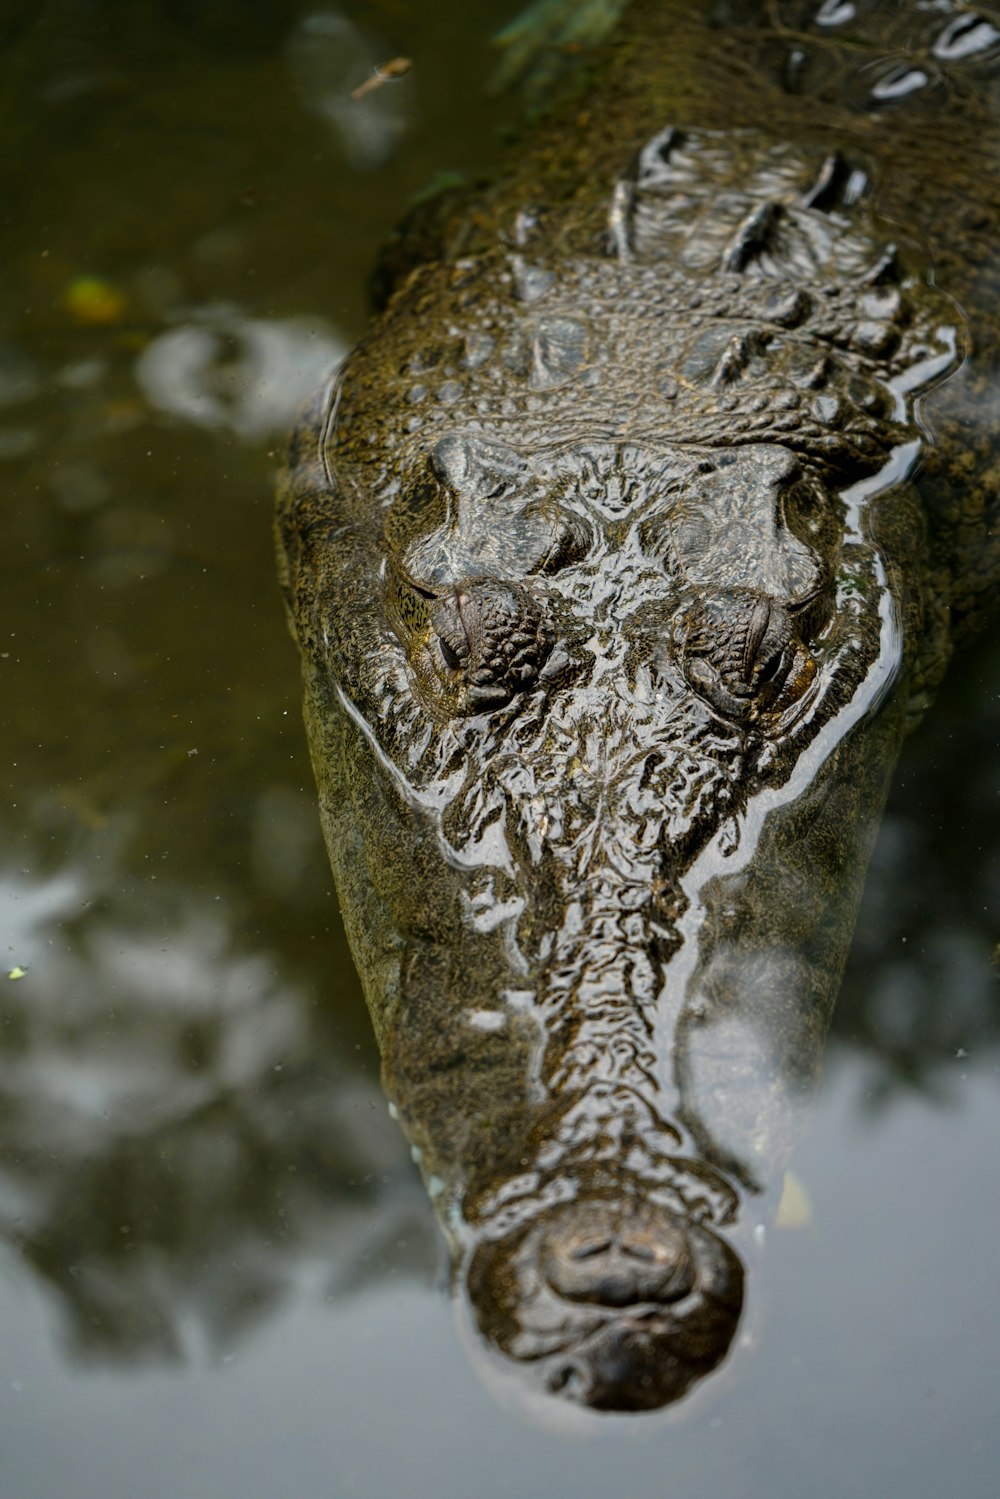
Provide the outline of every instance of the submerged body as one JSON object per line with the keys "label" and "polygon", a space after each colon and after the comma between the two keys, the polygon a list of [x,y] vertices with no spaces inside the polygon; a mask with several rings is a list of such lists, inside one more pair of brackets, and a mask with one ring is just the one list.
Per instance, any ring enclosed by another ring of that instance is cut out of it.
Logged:
{"label": "submerged body", "polygon": [[[1000,36],[958,8],[887,5],[838,8],[726,7],[635,2],[583,98],[568,102],[489,192],[439,201],[405,229],[382,265],[383,309],[366,339],[294,434],[280,504],[283,582],[305,665],[307,721],[331,860],[382,1051],[386,1087],[415,1146],[483,1335],[551,1389],[599,1409],[651,1409],[677,1398],[726,1354],[741,1310],[750,1208],[780,1185],[798,1111],[814,1082],[880,811],[901,739],[943,670],[955,630],[985,607],[997,570],[992,332],[969,350],[962,314],[992,307],[996,289],[963,238],[967,203],[994,225],[1000,193],[982,118]],[[932,131],[919,93],[937,89]]]}

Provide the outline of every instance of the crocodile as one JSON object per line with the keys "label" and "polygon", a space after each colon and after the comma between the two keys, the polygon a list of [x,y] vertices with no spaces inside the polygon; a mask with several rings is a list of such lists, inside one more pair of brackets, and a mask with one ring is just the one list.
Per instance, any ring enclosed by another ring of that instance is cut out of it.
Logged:
{"label": "crocodile", "polygon": [[281,584],[304,664],[306,721],[329,853],[382,1056],[384,1082],[449,1240],[461,1314],[493,1373],[597,1411],[652,1411],[678,1399],[726,1358],[742,1314],[748,1272],[817,1076],[879,817],[902,740],[929,703],[955,642],[987,614],[1000,568],[995,231],[1000,220],[996,91],[1000,34],[986,16],[952,3],[703,3],[631,0],[610,38],[587,53],[490,185],[450,189],[404,219],[374,274],[378,306],[367,336],[298,421],[279,488]]}

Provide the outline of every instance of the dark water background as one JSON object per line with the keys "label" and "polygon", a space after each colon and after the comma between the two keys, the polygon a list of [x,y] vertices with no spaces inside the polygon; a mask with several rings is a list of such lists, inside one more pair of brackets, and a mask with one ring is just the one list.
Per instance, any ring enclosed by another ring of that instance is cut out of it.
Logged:
{"label": "dark water background", "polygon": [[[366,268],[404,203],[443,169],[472,172],[496,157],[501,107],[483,96],[491,33],[510,15],[510,0],[463,8],[450,0],[240,4],[237,0],[8,0],[0,5],[0,366],[2,799],[0,810],[0,1493],[3,1499],[385,1499],[542,1499],[737,1499],[741,1496],[994,1496],[1000,1489],[997,1250],[1000,1239],[1000,650],[995,632],[957,663],[933,715],[910,743],[881,836],[828,1059],[826,1088],[794,1166],[808,1205],[804,1227],[770,1229],[754,1301],[732,1364],[674,1412],[565,1433],[527,1424],[472,1375],[446,1294],[436,1232],[404,1142],[385,1115],[371,1033],[335,911],[299,718],[298,665],[280,614],[270,547],[272,472],[292,408],[364,327]],[[350,108],[343,97],[377,63],[400,53],[417,60],[413,74]]]}

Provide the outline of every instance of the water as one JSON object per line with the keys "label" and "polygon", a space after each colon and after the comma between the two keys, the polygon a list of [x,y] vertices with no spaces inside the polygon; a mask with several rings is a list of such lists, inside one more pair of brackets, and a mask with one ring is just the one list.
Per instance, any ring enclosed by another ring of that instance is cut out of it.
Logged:
{"label": "water", "polygon": [[[794,1165],[807,1203],[804,1227],[770,1230],[757,1292],[731,1365],[670,1414],[572,1431],[536,1426],[472,1374],[444,1285],[444,1262],[424,1194],[378,1090],[375,1047],[335,910],[299,718],[298,662],[281,620],[270,546],[272,471],[293,405],[364,327],[364,274],[403,204],[443,169],[472,172],[495,157],[500,107],[482,99],[489,36],[511,13],[499,0],[466,17],[445,1],[342,6],[114,3],[51,0],[38,11],[10,3],[0,13],[5,100],[0,308],[0,455],[4,476],[2,671],[6,794],[0,814],[2,975],[0,979],[1,1489],[5,1499],[356,1496],[667,1496],[995,1494],[1000,1464],[994,1394],[1000,1035],[995,947],[1000,940],[1000,653],[994,633],[960,661],[897,776],[830,1045],[826,1087]],[[414,72],[347,112],[342,94],[392,55],[413,56]]]}

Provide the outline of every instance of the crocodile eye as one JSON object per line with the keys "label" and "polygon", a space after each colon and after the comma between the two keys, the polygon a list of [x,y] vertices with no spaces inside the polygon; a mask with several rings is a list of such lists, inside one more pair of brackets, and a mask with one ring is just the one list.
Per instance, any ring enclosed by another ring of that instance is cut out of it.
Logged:
{"label": "crocodile eye", "polygon": [[[461,668],[463,656],[445,637],[441,636],[438,643],[442,659],[449,670],[456,671]],[[464,654],[468,654],[467,649]]]}
{"label": "crocodile eye", "polygon": [[436,637],[439,654],[447,670],[452,673],[462,670],[474,649],[478,620],[475,612],[470,610],[466,595],[456,591],[449,591],[434,599],[429,612],[429,622]]}
{"label": "crocodile eye", "polygon": [[756,694],[765,687],[779,685],[783,681],[791,662],[792,656],[789,648],[792,636],[792,624],[787,611],[769,599],[760,599],[755,603],[746,628],[742,665],[742,677]]}
{"label": "crocodile eye", "polygon": [[782,649],[774,652],[756,674],[756,681],[759,686],[763,686],[774,681],[778,675],[780,668],[787,667],[788,661],[787,652]]}
{"label": "crocodile eye", "polygon": [[539,597],[527,586],[490,577],[471,577],[459,583],[430,582],[396,566],[387,570],[386,596],[390,615],[424,706],[436,717],[488,712],[506,705],[517,695],[533,689],[555,641]]}
{"label": "crocodile eye", "polygon": [[797,642],[793,642],[781,653],[771,677],[765,682],[759,677],[758,682],[763,689],[760,701],[762,710],[771,724],[777,723],[803,698],[815,679],[817,671],[817,662],[805,646]]}
{"label": "crocodile eye", "polygon": [[675,631],[687,678],[696,691],[722,716],[735,721],[775,723],[805,693],[815,674],[815,664],[806,648],[795,638],[792,617],[782,605],[770,598],[733,592],[694,604],[681,616]]}
{"label": "crocodile eye", "polygon": [[784,611],[777,612],[768,598],[756,600],[745,628],[745,638],[742,655],[742,674],[748,681],[759,680],[763,665],[770,666],[780,656],[790,634],[790,628]]}

